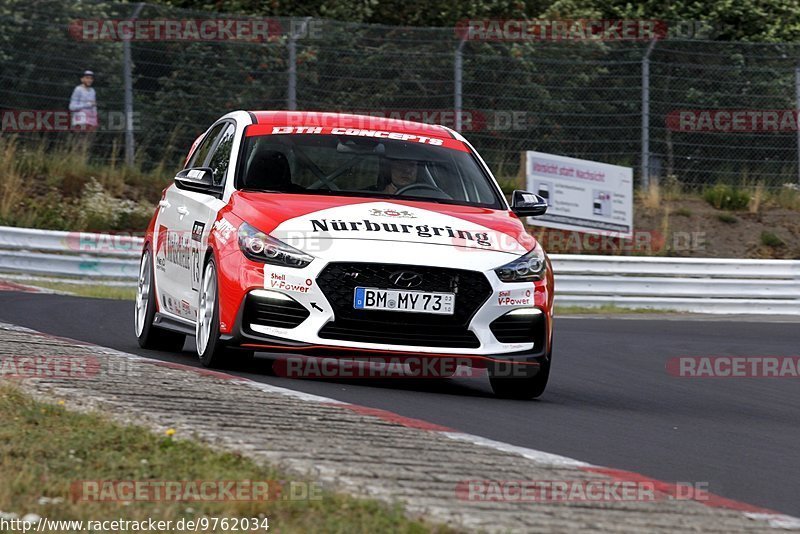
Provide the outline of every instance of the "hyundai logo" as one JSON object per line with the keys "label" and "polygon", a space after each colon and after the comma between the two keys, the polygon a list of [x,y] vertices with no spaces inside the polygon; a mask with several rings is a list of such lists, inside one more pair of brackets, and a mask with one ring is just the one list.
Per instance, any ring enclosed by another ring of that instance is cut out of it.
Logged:
{"label": "hyundai logo", "polygon": [[397,271],[399,272],[392,273],[389,278],[390,282],[396,287],[407,288],[415,288],[421,285],[423,281],[422,276],[417,273],[409,271]]}

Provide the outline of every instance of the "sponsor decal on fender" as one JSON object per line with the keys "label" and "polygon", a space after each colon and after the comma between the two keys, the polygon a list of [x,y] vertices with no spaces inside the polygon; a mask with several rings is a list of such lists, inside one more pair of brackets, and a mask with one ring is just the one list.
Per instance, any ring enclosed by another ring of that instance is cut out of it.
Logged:
{"label": "sponsor decal on fender", "polygon": [[222,218],[217,221],[213,224],[213,229],[218,240],[223,243],[226,243],[235,232],[236,230],[232,223],[230,223],[226,218]]}
{"label": "sponsor decal on fender", "polygon": [[517,289],[515,290],[507,290],[499,291],[497,297],[497,306],[528,306],[533,304],[532,297],[532,293],[531,289]]}
{"label": "sponsor decal on fender", "polygon": [[157,235],[158,236],[157,249],[155,254],[156,260],[155,268],[159,271],[166,272],[166,255],[165,251],[168,231],[166,226],[160,224]]}
{"label": "sponsor decal on fender", "polygon": [[269,288],[282,290],[290,292],[301,293],[308,293],[313,282],[310,278],[305,280],[304,282],[296,281],[291,279],[287,280],[287,274],[271,273],[269,277]]}

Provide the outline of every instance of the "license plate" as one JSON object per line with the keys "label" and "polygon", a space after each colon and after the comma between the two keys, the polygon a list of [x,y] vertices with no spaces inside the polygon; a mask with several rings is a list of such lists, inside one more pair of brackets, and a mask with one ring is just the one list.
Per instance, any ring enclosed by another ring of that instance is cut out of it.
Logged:
{"label": "license plate", "polygon": [[397,290],[358,287],[355,288],[354,309],[377,310],[382,310],[452,315],[454,306],[455,294],[451,293],[423,292],[419,291]]}

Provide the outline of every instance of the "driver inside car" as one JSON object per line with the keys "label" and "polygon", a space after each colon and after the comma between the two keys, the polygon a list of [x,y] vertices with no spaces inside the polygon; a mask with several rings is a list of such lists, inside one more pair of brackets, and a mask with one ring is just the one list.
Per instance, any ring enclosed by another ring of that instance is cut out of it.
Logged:
{"label": "driver inside car", "polygon": [[397,160],[391,160],[390,175],[390,180],[382,190],[383,193],[394,194],[403,188],[418,182],[418,163],[413,160],[405,160],[399,159]]}

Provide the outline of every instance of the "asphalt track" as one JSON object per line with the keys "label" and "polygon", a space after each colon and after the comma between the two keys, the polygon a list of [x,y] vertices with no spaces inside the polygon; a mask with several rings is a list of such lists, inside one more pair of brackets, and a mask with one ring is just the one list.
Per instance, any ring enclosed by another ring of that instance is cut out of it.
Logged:
{"label": "asphalt track", "polygon": [[[694,379],[670,376],[664,368],[668,358],[678,356],[798,356],[800,324],[742,320],[668,319],[649,315],[617,318],[561,318],[556,320],[556,346],[550,385],[541,400],[525,402],[495,399],[485,377],[448,379],[302,380],[270,376],[270,360],[260,358],[251,366],[231,372],[266,383],[390,411],[504,442],[567,456],[598,465],[633,471],[664,481],[708,483],[710,492],[800,517],[800,447],[800,378]],[[197,366],[190,342],[182,355],[140,350],[132,333],[133,307],[131,302],[81,298],[58,295],[0,292],[0,321],[158,359]]]}

